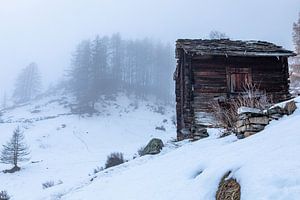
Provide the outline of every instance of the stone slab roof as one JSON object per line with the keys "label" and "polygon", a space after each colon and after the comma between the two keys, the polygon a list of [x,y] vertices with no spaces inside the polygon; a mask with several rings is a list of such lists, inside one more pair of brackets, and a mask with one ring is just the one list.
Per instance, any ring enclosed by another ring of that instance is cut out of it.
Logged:
{"label": "stone slab roof", "polygon": [[240,40],[220,39],[211,39],[213,40],[205,39],[178,39],[176,43],[176,48],[177,54],[179,49],[183,49],[186,53],[193,56],[196,55],[205,55],[240,56],[292,56],[297,55],[292,51],[287,50],[279,46],[275,45],[275,44],[264,41],[257,41],[253,40],[245,41]]}

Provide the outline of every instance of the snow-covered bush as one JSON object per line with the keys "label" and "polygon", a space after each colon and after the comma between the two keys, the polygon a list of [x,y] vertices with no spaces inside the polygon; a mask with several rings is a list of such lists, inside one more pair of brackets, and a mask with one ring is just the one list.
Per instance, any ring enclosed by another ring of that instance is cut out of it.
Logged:
{"label": "snow-covered bush", "polygon": [[8,191],[0,191],[0,200],[9,200],[10,198],[10,197],[7,192]]}
{"label": "snow-covered bush", "polygon": [[111,153],[107,158],[107,160],[105,165],[105,169],[119,165],[125,162],[124,158],[123,157],[123,153],[115,152],[113,153]]}

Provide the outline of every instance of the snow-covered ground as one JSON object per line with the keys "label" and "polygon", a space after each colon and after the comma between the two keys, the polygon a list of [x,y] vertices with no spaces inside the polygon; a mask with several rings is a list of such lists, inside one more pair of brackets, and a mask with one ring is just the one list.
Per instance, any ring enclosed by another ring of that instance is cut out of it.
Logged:
{"label": "snow-covered ground", "polygon": [[[219,138],[219,131],[215,129],[209,129],[210,137],[191,143],[187,141],[176,143],[170,142],[175,136],[175,128],[170,119],[173,114],[170,110],[164,116],[152,111],[146,102],[140,103],[137,109],[128,98],[122,97],[116,102],[106,106],[99,116],[81,118],[71,115],[62,115],[56,118],[43,120],[31,123],[20,123],[25,129],[26,138],[31,147],[31,160],[38,163],[24,163],[22,171],[12,174],[0,174],[0,190],[4,189],[16,199],[35,199],[91,200],[95,199],[112,200],[151,200],[155,199],[164,200],[214,200],[220,179],[226,172],[231,171],[231,176],[237,179],[241,186],[241,200],[300,200],[300,111],[298,108],[293,115],[284,117],[277,121],[272,121],[264,131],[242,140],[237,140],[235,136],[230,136]],[[2,118],[13,121],[21,121],[27,118],[31,118],[57,114],[68,113],[68,109],[64,109],[58,104],[54,102],[45,106],[40,106],[41,113],[31,114],[33,104],[6,112]],[[167,145],[160,154],[132,159],[138,148],[148,142],[151,137],[162,138]],[[107,155],[115,151],[124,152],[126,157],[129,161],[121,165],[94,174],[92,170],[98,166],[103,166]],[[7,141],[12,131],[18,123],[5,123],[0,125],[0,141]],[[48,181],[63,182],[50,188],[42,189],[42,183]],[[166,126],[167,132],[154,130],[156,126]],[[4,169],[7,165],[0,165]],[[295,101],[300,102],[300,97]],[[64,129],[62,124],[67,125]]]}
{"label": "snow-covered ground", "polygon": [[[165,114],[156,113],[158,106],[147,101],[138,102],[123,96],[119,96],[116,101],[106,101],[98,104],[99,113],[93,117],[73,115],[70,114],[69,99],[58,96],[45,98],[27,105],[22,106],[4,111],[1,119],[3,123],[0,123],[0,145],[5,144],[10,138],[14,129],[19,125],[24,131],[26,142],[30,146],[31,156],[30,162],[21,164],[22,171],[12,174],[8,174],[0,173],[0,190],[6,190],[13,199],[24,199],[28,200],[43,199],[50,195],[51,190],[58,188],[64,190],[64,188],[71,188],[75,185],[91,177],[97,167],[102,167],[105,163],[107,155],[113,152],[123,152],[125,159],[131,160],[134,155],[141,146],[146,145],[149,140],[154,137],[160,138],[166,142],[176,137],[175,132],[175,127],[172,121],[174,114],[173,108],[165,108]],[[43,189],[42,184],[51,181],[59,185],[47,189]],[[9,169],[10,165],[0,164],[0,170]],[[165,127],[166,131],[156,130],[154,129],[159,126]]]}
{"label": "snow-covered ground", "polygon": [[[210,130],[211,137],[192,143],[187,143],[179,148],[162,154],[157,156],[146,156],[135,160],[113,169],[98,173],[96,178],[92,181],[88,181],[82,185],[77,185],[61,198],[67,200],[95,199],[116,200],[116,199],[137,200],[141,199],[146,200],[160,199],[161,200],[211,200],[215,199],[215,195],[218,187],[219,181],[226,172],[231,171],[231,176],[237,179],[241,186],[241,200],[300,200],[300,136],[299,132],[300,128],[300,108],[291,116],[286,116],[278,121],[273,121],[264,131],[243,140],[237,140],[235,136],[230,136],[218,139],[216,136],[216,130]],[[300,101],[299,97],[296,101]],[[296,106],[300,106],[299,102]]]}

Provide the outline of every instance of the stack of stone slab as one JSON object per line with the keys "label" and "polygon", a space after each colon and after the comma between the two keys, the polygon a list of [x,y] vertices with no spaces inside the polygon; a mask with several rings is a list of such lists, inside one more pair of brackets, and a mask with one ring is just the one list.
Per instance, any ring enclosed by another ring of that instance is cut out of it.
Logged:
{"label": "stack of stone slab", "polygon": [[295,102],[293,101],[288,101],[290,102],[282,103],[284,104],[274,106],[264,111],[259,109],[246,107],[242,107],[238,109],[238,120],[236,123],[236,133],[238,138],[244,138],[252,135],[263,130],[264,130],[265,126],[267,126],[271,120],[277,120],[283,116],[292,114],[296,109],[297,107]]}
{"label": "stack of stone slab", "polygon": [[238,113],[239,117],[237,122],[236,123],[236,131],[239,138],[242,138],[250,136],[258,132],[264,130],[265,126],[269,124],[269,118],[265,115],[263,111],[255,108],[242,107],[238,109]]}

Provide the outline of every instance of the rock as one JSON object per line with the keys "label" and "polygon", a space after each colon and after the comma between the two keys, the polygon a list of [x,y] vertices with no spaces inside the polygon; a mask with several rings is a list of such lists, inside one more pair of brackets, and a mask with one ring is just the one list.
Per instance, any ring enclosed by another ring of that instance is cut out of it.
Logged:
{"label": "rock", "polygon": [[160,153],[162,149],[164,146],[164,145],[161,139],[160,139],[155,138],[151,140],[147,145],[141,152],[142,157],[144,155],[152,155]]}
{"label": "rock", "polygon": [[155,129],[155,130],[166,131],[165,127],[163,125],[161,126],[157,126]]}
{"label": "rock", "polygon": [[283,115],[287,113],[285,111],[282,107],[278,106],[274,106],[276,107],[273,107],[267,110],[267,114],[270,116],[276,114],[278,114]]}
{"label": "rock", "polygon": [[257,132],[262,131],[265,127],[264,125],[256,124],[249,124],[251,125],[247,125],[237,128],[237,132],[240,133],[249,132],[247,131],[253,132]]}
{"label": "rock", "polygon": [[256,124],[266,125],[269,124],[269,118],[267,116],[264,116],[260,117],[252,117],[237,121],[236,123],[236,127],[238,128],[245,125]]}
{"label": "rock", "polygon": [[238,118],[240,120],[244,120],[249,118],[250,117],[252,116],[248,114],[243,113],[245,114],[240,114]]}
{"label": "rock", "polygon": [[199,134],[203,134],[207,133],[207,129],[205,128],[199,128],[195,130],[197,131],[193,134],[197,135]]}
{"label": "rock", "polygon": [[244,134],[238,134],[236,135],[238,139],[244,139],[245,138]]}
{"label": "rock", "polygon": [[268,125],[269,123],[269,118],[267,116],[263,116],[261,117],[253,117],[248,119],[250,124],[255,124]]}
{"label": "rock", "polygon": [[252,132],[248,131],[243,134],[245,138],[255,134],[258,132]]}
{"label": "rock", "polygon": [[237,112],[239,115],[247,113],[256,114],[262,114],[262,110],[256,108],[246,107],[239,107]]}
{"label": "rock", "polygon": [[198,140],[209,136],[209,135],[206,128],[197,128],[195,132],[193,134],[193,138],[194,140]]}
{"label": "rock", "polygon": [[262,112],[263,113],[244,113],[240,114],[238,118],[241,120],[247,119],[253,117],[262,117],[266,115]]}
{"label": "rock", "polygon": [[247,119],[243,119],[245,120],[238,120],[235,124],[236,127],[239,128],[245,125],[249,124]]}
{"label": "rock", "polygon": [[186,136],[191,134],[191,131],[189,129],[185,128],[184,128],[180,130],[181,133]]}
{"label": "rock", "polygon": [[280,114],[274,114],[270,116],[269,115],[270,120],[274,120],[272,119],[277,120],[279,119],[284,115]]}
{"label": "rock", "polygon": [[202,137],[200,136],[194,136],[191,141],[196,141],[202,139]]}
{"label": "rock", "polygon": [[289,103],[288,101],[284,107],[284,109],[287,115],[291,115],[297,108],[296,103],[294,101],[290,101]]}

